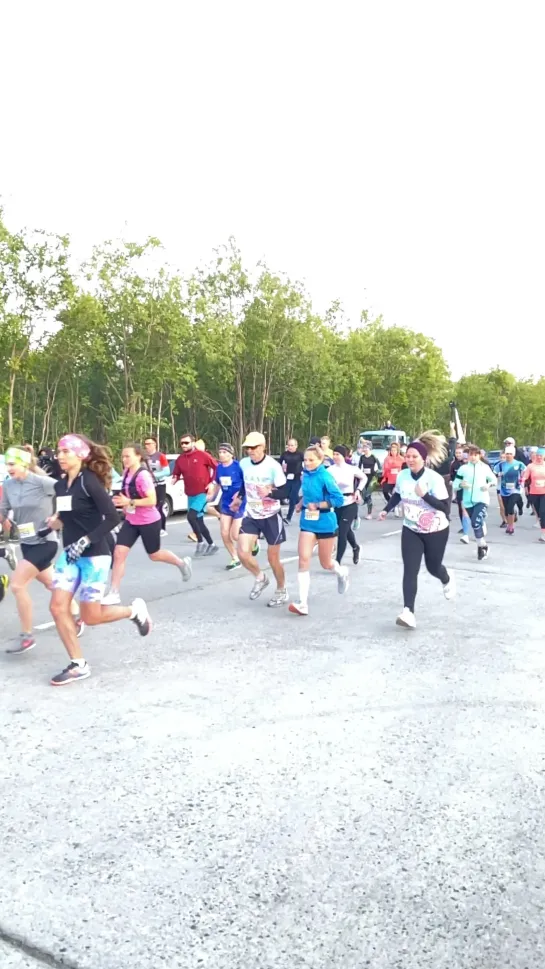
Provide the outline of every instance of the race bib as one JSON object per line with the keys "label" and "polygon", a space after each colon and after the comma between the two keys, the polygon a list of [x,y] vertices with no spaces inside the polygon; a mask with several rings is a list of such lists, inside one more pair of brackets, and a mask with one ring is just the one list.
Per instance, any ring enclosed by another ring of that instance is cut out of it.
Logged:
{"label": "race bib", "polygon": [[390,472],[392,476],[396,477],[399,472],[399,469],[395,468],[392,468]]}
{"label": "race bib", "polygon": [[545,488],[545,479],[540,479],[536,480],[536,487],[541,489]]}
{"label": "race bib", "polygon": [[70,512],[72,509],[72,496],[64,496],[56,498],[56,506],[57,512]]}
{"label": "race bib", "polygon": [[264,504],[262,500],[254,499],[250,499],[248,503],[252,509],[256,512],[263,512],[264,508]]}
{"label": "race bib", "polygon": [[507,482],[506,482],[505,486],[506,490],[510,491],[514,491],[515,489],[515,483]]}
{"label": "race bib", "polygon": [[305,520],[310,521],[318,521],[321,513],[317,510],[311,510],[305,509]]}
{"label": "race bib", "polygon": [[221,476],[219,480],[220,480],[220,485],[223,487],[227,487],[231,486],[232,482],[232,478],[230,477],[225,476]]}
{"label": "race bib", "polygon": [[30,522],[28,523],[19,524],[18,527],[19,534],[21,538],[28,538],[35,537],[36,531],[34,523]]}
{"label": "race bib", "polygon": [[295,476],[294,474],[288,474],[287,476],[287,480],[294,480]]}

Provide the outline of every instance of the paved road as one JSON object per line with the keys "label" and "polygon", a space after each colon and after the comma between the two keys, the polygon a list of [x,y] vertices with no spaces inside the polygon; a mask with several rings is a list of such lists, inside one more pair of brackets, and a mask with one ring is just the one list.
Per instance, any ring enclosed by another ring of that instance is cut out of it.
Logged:
{"label": "paved road", "polygon": [[[479,567],[474,544],[463,548],[453,534],[446,561],[457,568],[459,596],[447,604],[436,581],[422,575],[415,632],[400,630],[393,622],[401,603],[398,522],[361,524],[365,552],[345,598],[339,598],[334,580],[314,569],[310,617],[298,618],[248,601],[249,576],[223,572],[224,554],[195,563],[194,581],[184,587],[166,566],[147,566],[140,549],[131,555],[124,591],[127,597],[146,593],[155,622],[152,637],[142,641],[129,622],[88,632],[86,651],[94,676],[69,690],[52,690],[46,680],[65,660],[53,629],[41,632],[39,648],[19,659],[0,654],[1,825],[0,962],[2,969],[69,965],[84,969],[307,969],[538,969],[544,958],[545,861],[542,828],[545,769],[543,548],[526,515],[513,539],[499,530],[494,514],[491,525],[492,557]],[[18,631],[12,600],[2,604],[3,639]],[[186,523],[170,524],[167,546],[185,549]],[[48,620],[46,598],[36,589],[36,624]],[[287,565],[290,588],[295,592],[296,562]],[[285,550],[288,560],[295,554],[295,529]]]}

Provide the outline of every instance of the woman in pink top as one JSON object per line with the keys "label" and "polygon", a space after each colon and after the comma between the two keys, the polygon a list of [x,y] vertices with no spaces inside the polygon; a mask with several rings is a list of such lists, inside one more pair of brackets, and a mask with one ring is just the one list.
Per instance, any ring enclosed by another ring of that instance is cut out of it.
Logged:
{"label": "woman in pink top", "polygon": [[116,506],[124,510],[125,518],[118,535],[113,560],[111,591],[103,600],[104,605],[117,604],[120,600],[119,588],[125,571],[125,563],[130,550],[140,536],[150,560],[175,565],[180,571],[184,581],[188,581],[192,573],[190,558],[179,559],[173,552],[161,549],[161,517],[156,505],[155,484],[144,457],[144,453],[141,445],[128,445],[123,449],[122,458],[124,470],[121,493],[113,499]]}
{"label": "woman in pink top", "polygon": [[537,452],[523,474],[523,482],[528,483],[529,496],[541,529],[540,541],[545,542],[545,448],[538,448]]}

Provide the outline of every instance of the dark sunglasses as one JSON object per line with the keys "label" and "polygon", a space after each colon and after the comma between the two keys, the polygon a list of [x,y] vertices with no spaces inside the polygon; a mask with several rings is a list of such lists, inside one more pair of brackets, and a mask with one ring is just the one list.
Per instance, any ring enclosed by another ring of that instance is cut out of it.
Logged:
{"label": "dark sunglasses", "polygon": [[193,443],[189,440],[182,440],[180,443],[181,446],[187,445],[191,445]]}

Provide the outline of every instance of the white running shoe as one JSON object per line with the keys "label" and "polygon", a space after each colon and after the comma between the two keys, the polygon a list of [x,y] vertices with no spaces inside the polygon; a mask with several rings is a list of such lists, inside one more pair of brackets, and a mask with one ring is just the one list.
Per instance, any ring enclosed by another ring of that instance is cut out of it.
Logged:
{"label": "white running shoe", "polygon": [[161,538],[168,537],[168,532],[164,529],[163,528],[160,532],[160,536]]}
{"label": "white running shoe", "polygon": [[109,591],[111,592],[102,599],[102,605],[108,606],[111,605],[120,605],[121,601],[119,592],[113,591]]}
{"label": "white running shoe", "polygon": [[277,589],[269,601],[268,606],[273,608],[278,606],[283,605],[288,602],[288,592],[286,588],[282,589]]}
{"label": "white running shoe", "polygon": [[467,543],[468,545],[470,540],[468,535],[464,535],[460,537],[460,542],[467,545]]}
{"label": "white running shoe", "polygon": [[210,544],[212,545],[205,545],[205,548],[203,554],[208,556],[213,555],[219,551],[219,547],[214,543]]}
{"label": "white running shoe", "polygon": [[18,562],[17,556],[13,545],[7,543],[5,550],[5,558],[8,564],[9,568],[13,571],[16,569]]}
{"label": "white running shoe", "polygon": [[205,554],[207,547],[207,543],[205,542],[198,542],[196,546],[195,553],[196,556],[200,556],[204,554]]}
{"label": "white running shoe", "polygon": [[449,600],[453,599],[456,594],[456,588],[455,577],[452,569],[449,573],[449,580],[448,584],[443,586],[443,592],[446,599]]}
{"label": "white running shoe", "polygon": [[264,574],[262,579],[256,578],[253,586],[249,596],[250,600],[256,600],[261,594],[265,588],[269,585],[269,581],[268,577]]}
{"label": "white running shoe", "polygon": [[141,636],[147,636],[151,630],[152,624],[150,616],[145,601],[140,598],[136,598],[132,604],[132,612],[131,619],[137,627]]}
{"label": "white running shoe", "polygon": [[308,616],[308,604],[304,604],[300,602],[296,603],[290,603],[289,607],[289,611],[293,614],[304,616]]}
{"label": "white running shoe", "polygon": [[347,590],[349,586],[349,577],[348,568],[345,566],[341,568],[340,573],[337,573],[338,593],[343,595]]}
{"label": "white running shoe", "polygon": [[416,622],[415,618],[414,613],[410,611],[407,607],[404,607],[401,614],[396,618],[396,624],[405,628],[414,629],[416,628]]}
{"label": "white running shoe", "polygon": [[184,582],[190,581],[192,574],[192,565],[190,557],[185,557],[181,559],[181,565],[179,566],[182,576]]}

